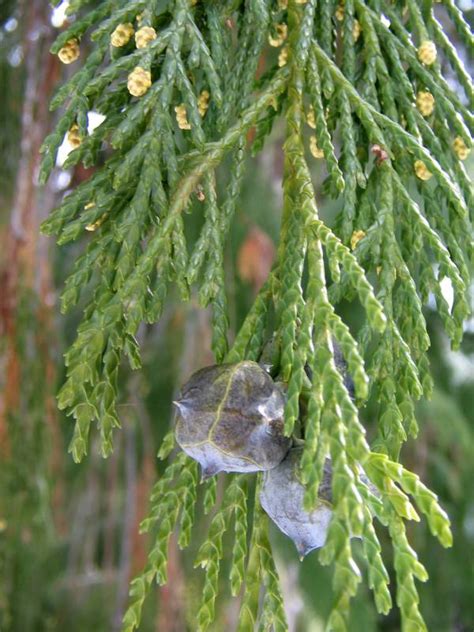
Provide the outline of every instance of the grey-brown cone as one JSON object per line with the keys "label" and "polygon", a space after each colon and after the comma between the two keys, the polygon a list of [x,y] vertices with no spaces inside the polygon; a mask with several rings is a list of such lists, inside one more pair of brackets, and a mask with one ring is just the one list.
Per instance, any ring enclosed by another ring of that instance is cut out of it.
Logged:
{"label": "grey-brown cone", "polygon": [[327,533],[332,514],[331,502],[332,498],[331,490],[332,472],[330,459],[326,459],[324,467],[323,477],[318,494],[320,502],[312,511],[307,512],[303,506],[305,488],[299,479],[299,466],[303,448],[299,446],[291,449],[286,457],[279,466],[265,473],[260,496],[260,501],[263,508],[280,530],[293,540],[301,559],[314,549],[323,546],[326,540]]}
{"label": "grey-brown cone", "polygon": [[207,367],[196,372],[184,386],[176,405],[176,440],[185,452],[201,464],[203,479],[220,471],[233,472],[249,472],[266,470],[276,467],[286,455],[291,445],[291,439],[283,436],[283,420],[285,397],[281,389],[256,362],[245,361],[234,364],[226,364]]}

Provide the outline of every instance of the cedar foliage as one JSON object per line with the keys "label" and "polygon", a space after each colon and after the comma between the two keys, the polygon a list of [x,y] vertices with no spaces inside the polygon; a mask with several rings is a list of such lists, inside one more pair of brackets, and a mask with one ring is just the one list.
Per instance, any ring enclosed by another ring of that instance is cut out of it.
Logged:
{"label": "cedar foliage", "polygon": [[[97,423],[104,458],[112,453],[114,430],[120,425],[116,408],[119,367],[124,356],[135,370],[141,366],[136,334],[142,322],[156,323],[172,287],[186,301],[195,285],[202,305],[212,307],[213,331],[212,347],[217,363],[260,358],[266,342],[271,338],[273,373],[288,384],[284,431],[305,438],[302,468],[307,507],[315,504],[326,454],[332,455],[334,511],[326,543],[318,556],[322,564],[333,564],[334,606],[327,625],[332,630],[348,630],[350,602],[363,576],[353,557],[354,536],[361,536],[368,579],[378,612],[387,614],[392,606],[387,573],[374,523],[385,525],[391,538],[397,583],[396,599],[404,630],[424,630],[415,580],[426,581],[427,573],[407,539],[406,523],[424,516],[433,535],[446,547],[453,542],[448,518],[432,492],[397,460],[406,437],[416,436],[415,401],[432,393],[427,353],[430,344],[423,309],[432,293],[453,348],[459,348],[468,307],[472,193],[462,162],[471,144],[473,84],[437,19],[432,1],[345,0],[343,4],[310,0],[228,0],[223,2],[178,0],[104,0],[93,7],[85,0],[72,0],[69,11],[76,17],[51,48],[67,64],[77,59],[82,38],[91,37],[92,51],[52,100],[52,108],[64,108],[55,130],[45,141],[40,179],[44,182],[55,165],[56,151],[67,133],[77,143],[65,166],[101,164],[91,177],[68,195],[42,226],[63,245],[90,231],[90,240],[67,281],[61,300],[64,312],[75,306],[86,286],[91,294],[74,342],[66,355],[67,379],[59,394],[59,405],[76,420],[70,451],[77,462],[87,454],[91,424]],[[259,476],[227,475],[224,499],[216,506],[215,479],[209,483],[202,502],[214,515],[195,562],[205,570],[203,596],[197,619],[199,631],[208,629],[213,620],[225,531],[236,529],[229,582],[234,595],[244,586],[238,629],[287,630],[281,591],[267,532],[269,523],[258,502]],[[239,198],[248,152],[259,152],[279,119],[285,122],[282,224],[276,264],[233,341],[229,346],[223,250]],[[175,455],[172,433],[163,442],[159,457],[172,459],[152,494],[150,515],[142,527],[156,533],[146,568],[133,582],[123,630],[130,632],[139,626],[143,602],[153,582],[166,583],[168,541],[176,528],[183,549],[190,543],[198,486],[197,465],[182,453]],[[327,174],[323,192],[342,203],[333,228],[319,217],[311,174],[312,159],[323,160]],[[361,305],[366,319],[358,332],[352,332],[334,309],[342,299]],[[358,411],[369,401],[377,405],[377,432],[369,445]],[[472,35],[452,0],[444,0],[444,6],[462,42],[471,47]],[[351,397],[335,364],[333,338],[339,344],[354,381],[355,399]],[[186,214],[203,212],[201,232],[193,243],[186,233]],[[465,94],[457,94],[444,78],[440,58],[455,74]],[[87,113],[93,109],[105,115],[105,121],[91,134],[87,134]],[[451,309],[441,291],[445,277],[453,284],[454,302]],[[379,494],[375,495],[360,477],[361,465]],[[216,187],[225,160],[227,180],[224,189]],[[253,143],[246,142],[250,129],[255,131]]]}

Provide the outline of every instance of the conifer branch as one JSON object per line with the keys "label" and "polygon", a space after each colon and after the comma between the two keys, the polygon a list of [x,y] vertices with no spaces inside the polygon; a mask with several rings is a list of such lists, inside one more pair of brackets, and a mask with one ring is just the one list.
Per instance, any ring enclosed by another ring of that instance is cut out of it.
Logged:
{"label": "conifer branch", "polygon": [[[93,8],[78,0],[69,4],[76,17],[51,48],[67,64],[81,55],[81,40],[90,35],[92,47],[81,68],[59,89],[50,106],[63,109],[56,128],[45,140],[40,178],[43,182],[55,167],[57,150],[66,136],[76,142],[65,166],[101,164],[91,177],[69,193],[42,226],[63,245],[91,234],[68,279],[62,297],[63,312],[77,305],[86,288],[88,300],[76,339],[66,355],[67,379],[59,394],[59,406],[76,419],[70,450],[78,462],[87,454],[91,424],[97,421],[103,457],[113,451],[113,432],[120,424],[116,406],[119,395],[118,372],[124,356],[134,370],[140,367],[140,352],[135,336],[141,324],[159,321],[169,292],[176,286],[181,300],[188,300],[195,286],[202,306],[212,306],[212,348],[217,364],[262,363],[281,384],[276,391],[284,398],[284,433],[302,453],[294,479],[303,486],[301,513],[316,511],[321,502],[321,487],[328,486],[332,516],[319,561],[334,565],[335,604],[327,625],[334,630],[349,630],[350,601],[363,577],[354,560],[351,537],[361,537],[368,578],[378,611],[386,614],[392,606],[386,570],[373,521],[386,526],[393,544],[397,594],[404,629],[424,629],[415,582],[428,577],[407,540],[405,522],[425,516],[432,534],[445,546],[452,544],[449,520],[432,491],[397,461],[403,441],[416,434],[415,402],[433,391],[426,354],[431,342],[422,310],[432,295],[453,348],[459,346],[468,304],[472,190],[462,162],[471,148],[472,115],[464,99],[473,100],[472,82],[430,4],[408,0],[406,15],[398,4],[382,0],[347,0],[343,3],[308,0],[197,2],[189,0],[109,2]],[[167,541],[178,527],[180,548],[189,546],[197,509],[213,516],[196,560],[205,570],[203,597],[197,617],[199,630],[209,629],[215,617],[227,531],[233,529],[229,578],[234,597],[244,588],[238,629],[287,629],[282,596],[260,495],[263,483],[259,474],[253,503],[251,474],[226,475],[223,498],[218,502],[215,475],[200,495],[196,462],[181,452],[175,455],[172,431],[164,439],[158,455],[170,463],[152,492],[150,513],[142,528],[157,531],[147,565],[131,585],[131,601],[122,629],[130,632],[139,626],[143,603],[153,581],[167,582]],[[285,121],[283,204],[277,259],[229,349],[229,320],[224,269],[224,252],[241,194],[249,155],[261,151],[279,118]],[[316,206],[312,157],[325,165],[328,177],[321,190],[342,202],[334,227],[328,225]],[[360,304],[365,322],[356,334],[335,310],[342,298]],[[377,436],[370,446],[358,411],[369,399],[378,407]],[[472,45],[472,35],[454,1],[444,0],[444,6],[464,45]],[[444,56],[464,91],[460,97],[443,76],[437,55]],[[202,226],[194,241],[188,233],[188,215],[203,215]],[[88,113],[94,109],[106,118],[92,134],[87,133]],[[442,281],[448,277],[455,295],[452,309],[443,296]],[[222,170],[227,169],[226,187],[219,186]],[[251,129],[256,130],[252,148],[248,140]],[[330,462],[331,482],[324,480]]]}

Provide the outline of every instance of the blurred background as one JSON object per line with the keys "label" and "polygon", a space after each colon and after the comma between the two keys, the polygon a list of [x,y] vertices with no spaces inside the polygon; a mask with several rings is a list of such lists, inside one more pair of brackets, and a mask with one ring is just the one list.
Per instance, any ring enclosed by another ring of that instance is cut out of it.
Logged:
{"label": "blurred background", "polygon": [[[58,297],[74,260],[88,239],[60,248],[39,234],[39,224],[67,191],[92,173],[81,168],[66,172],[60,167],[69,149],[65,142],[49,185],[41,189],[36,186],[40,143],[55,122],[47,107],[50,97],[67,72],[47,50],[64,20],[64,6],[53,12],[46,0],[0,0],[0,557],[0,632],[84,631],[116,632],[126,607],[129,580],[146,562],[148,539],[138,534],[139,523],[146,515],[150,490],[163,465],[156,460],[157,449],[172,419],[171,402],[181,383],[196,369],[210,362],[210,314],[198,307],[196,299],[184,305],[172,293],[161,322],[140,332],[144,369],[134,374],[124,366],[121,377],[121,432],[117,434],[115,453],[103,461],[94,443],[85,462],[75,466],[67,452],[73,424],[56,409],[55,395],[64,378],[63,353],[74,337],[81,310],[60,316]],[[409,535],[431,577],[428,583],[420,586],[423,614],[431,631],[474,631],[474,320],[468,321],[462,350],[452,353],[434,309],[426,309],[432,339],[431,364],[436,386],[432,401],[419,404],[420,436],[406,445],[401,458],[439,495],[454,524],[454,548],[444,551],[429,534],[425,523],[413,526]],[[237,329],[272,264],[279,227],[282,129],[277,127],[264,151],[251,161],[226,256],[227,289],[232,331]],[[330,569],[321,567],[314,552],[300,565],[292,543],[274,530],[272,534],[292,632],[319,632],[331,606]],[[168,587],[154,590],[147,602],[142,630],[168,632],[194,631],[203,574],[192,569],[196,548],[181,552],[172,540]],[[351,631],[400,630],[400,623],[396,609],[386,618],[377,617],[369,590],[363,584],[354,602]],[[233,629],[239,607],[225,586],[227,575],[224,561],[222,593],[213,630]],[[323,218],[331,223],[338,209],[323,196],[319,201]],[[339,311],[356,328],[361,315],[345,304]],[[199,515],[195,529],[194,547],[210,518]],[[473,2],[460,2],[468,20],[474,18]],[[380,530],[389,564],[391,552],[384,531]],[[369,408],[365,413],[369,433],[374,420]],[[321,185],[325,174],[314,171],[315,182]],[[91,114],[90,125],[97,124],[98,117]],[[466,163],[472,175],[474,163]]]}

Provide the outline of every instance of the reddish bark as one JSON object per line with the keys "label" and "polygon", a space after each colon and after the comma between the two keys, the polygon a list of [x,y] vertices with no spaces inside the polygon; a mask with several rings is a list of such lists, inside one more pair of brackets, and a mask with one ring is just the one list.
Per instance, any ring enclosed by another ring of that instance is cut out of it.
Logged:
{"label": "reddish bark", "polygon": [[46,240],[39,236],[39,226],[47,203],[52,201],[53,193],[48,189],[40,191],[37,185],[37,177],[40,159],[39,149],[50,125],[48,105],[59,71],[57,59],[48,52],[54,35],[50,20],[50,6],[42,0],[30,0],[21,3],[23,33],[22,40],[25,79],[21,117],[20,161],[18,165],[14,197],[8,230],[4,239],[5,256],[0,274],[0,282],[2,289],[0,301],[0,335],[4,337],[5,360],[3,367],[3,394],[0,398],[0,453],[4,458],[9,452],[7,421],[9,415],[20,411],[22,400],[21,388],[22,374],[21,359],[18,354],[18,335],[17,316],[20,298],[24,292],[32,292],[37,301],[35,332],[35,346],[44,366],[46,382],[49,387],[45,395],[46,418],[53,443],[52,458],[52,468],[57,469],[61,456],[56,410],[52,393],[55,375],[51,353],[52,327],[51,301],[52,293],[51,273]]}

